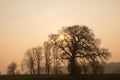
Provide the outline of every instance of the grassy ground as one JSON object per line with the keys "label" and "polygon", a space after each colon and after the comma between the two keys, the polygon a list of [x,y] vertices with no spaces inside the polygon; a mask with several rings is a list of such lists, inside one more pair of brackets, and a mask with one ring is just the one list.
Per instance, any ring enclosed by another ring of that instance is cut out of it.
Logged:
{"label": "grassy ground", "polygon": [[58,75],[52,74],[49,75],[43,74],[39,75],[12,75],[10,76],[6,75],[2,75],[0,76],[0,80],[120,80],[120,74],[104,74],[100,75],[102,74],[96,75],[73,75],[75,76],[71,75],[61,74]]}

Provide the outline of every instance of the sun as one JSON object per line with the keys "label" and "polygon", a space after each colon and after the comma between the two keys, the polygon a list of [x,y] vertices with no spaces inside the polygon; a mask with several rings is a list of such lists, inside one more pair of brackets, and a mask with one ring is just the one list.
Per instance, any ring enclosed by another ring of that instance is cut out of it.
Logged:
{"label": "sun", "polygon": [[64,40],[65,36],[62,34],[60,34],[58,38],[60,40]]}
{"label": "sun", "polygon": [[64,35],[60,35],[59,38],[63,40],[64,39]]}

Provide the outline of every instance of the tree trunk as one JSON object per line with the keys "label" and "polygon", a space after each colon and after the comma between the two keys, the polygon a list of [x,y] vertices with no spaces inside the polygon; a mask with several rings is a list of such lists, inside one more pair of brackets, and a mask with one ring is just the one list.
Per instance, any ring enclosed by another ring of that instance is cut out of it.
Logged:
{"label": "tree trunk", "polygon": [[38,74],[40,74],[40,61],[38,61]]}
{"label": "tree trunk", "polygon": [[93,74],[97,74],[96,69],[96,63],[94,59],[93,60],[92,66],[93,68]]}
{"label": "tree trunk", "polygon": [[71,59],[70,64],[71,69],[70,72],[71,75],[75,75],[76,74],[75,67],[75,57],[74,55]]}

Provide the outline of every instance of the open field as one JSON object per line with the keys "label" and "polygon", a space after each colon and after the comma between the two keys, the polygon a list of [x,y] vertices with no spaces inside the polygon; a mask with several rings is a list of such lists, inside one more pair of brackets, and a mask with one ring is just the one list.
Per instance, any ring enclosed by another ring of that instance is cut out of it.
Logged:
{"label": "open field", "polygon": [[49,75],[41,74],[43,75],[12,75],[10,76],[6,75],[2,75],[0,76],[0,80],[120,80],[120,74],[104,74],[100,75],[102,74],[96,75],[79,75],[75,76],[69,75],[51,75],[53,74]]}

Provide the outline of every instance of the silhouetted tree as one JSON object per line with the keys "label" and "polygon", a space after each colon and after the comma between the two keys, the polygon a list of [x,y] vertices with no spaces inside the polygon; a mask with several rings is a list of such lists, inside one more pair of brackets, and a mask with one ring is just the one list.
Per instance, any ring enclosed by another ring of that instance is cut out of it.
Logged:
{"label": "silhouetted tree", "polygon": [[25,70],[25,63],[24,65],[25,61],[23,59],[20,66],[21,75],[22,74],[26,73],[24,72]]}
{"label": "silhouetted tree", "polygon": [[53,59],[54,69],[54,74],[59,74],[60,73],[61,75],[62,71],[60,69],[61,67],[61,63],[62,65],[61,60],[59,56],[61,55],[59,55],[60,51],[60,48],[55,45],[53,45],[52,48]]}
{"label": "silhouetted tree", "polygon": [[9,66],[8,64],[7,70],[7,74],[10,75],[15,75],[16,74],[17,64],[14,62],[12,62]]}
{"label": "silhouetted tree", "polygon": [[90,64],[92,68],[92,73],[95,74],[103,74],[104,72],[104,68],[103,64],[98,61],[93,61],[91,62],[90,63]]}
{"label": "silhouetted tree", "polygon": [[42,47],[35,47],[37,48],[32,48],[26,51],[25,56],[22,63],[21,68],[22,66],[22,71],[26,66],[27,71],[31,74],[40,74],[40,69],[41,65],[39,64],[41,64],[42,54]]}
{"label": "silhouetted tree", "polygon": [[54,69],[54,74],[57,74],[57,65],[58,67],[57,62],[58,56],[57,58],[58,54],[57,56],[58,49],[55,45],[53,48],[53,57]]}
{"label": "silhouetted tree", "polygon": [[[98,54],[99,58],[97,57],[95,56],[97,55],[94,55],[92,56],[90,61],[89,61],[91,65],[93,72],[91,73],[96,74],[104,73],[104,69],[103,62],[104,64],[106,59],[107,61],[109,57],[111,57],[110,51],[109,53],[108,50],[103,48],[101,49],[99,49]],[[99,60],[100,58],[101,62]]]}
{"label": "silhouetted tree", "polygon": [[36,47],[38,48],[33,48],[34,53],[32,54],[34,55],[37,67],[37,74],[40,74],[40,71],[41,65],[40,65],[42,57],[42,47]]}
{"label": "silhouetted tree", "polygon": [[61,49],[61,58],[63,59],[67,59],[69,62],[69,64],[71,68],[70,73],[74,75],[76,74],[76,59],[78,58],[82,59],[84,58],[88,61],[93,61],[93,59],[97,59],[98,61],[102,60],[102,61],[107,58],[109,53],[102,53],[100,47],[99,48],[100,42],[100,40],[94,37],[94,35],[91,29],[90,30],[87,26],[83,26],[75,25],[73,26],[65,27],[56,34],[52,34],[49,36],[50,40],[51,43],[55,45]]}
{"label": "silhouetted tree", "polygon": [[62,73],[60,69],[60,61],[58,57],[59,57],[58,52],[59,54],[59,48],[56,46],[46,41],[45,43],[44,41],[44,49],[46,64],[45,62],[46,70],[46,74],[49,74],[50,72],[51,66],[53,66],[54,74]]}
{"label": "silhouetted tree", "polygon": [[[30,70],[30,65],[28,63],[28,59],[27,61],[28,57],[27,59],[25,57],[27,56],[25,55],[23,60],[22,61],[20,66],[21,72],[21,74],[33,74],[29,72],[33,72]],[[26,53],[25,52],[25,54],[26,54]]]}
{"label": "silhouetted tree", "polygon": [[33,50],[31,48],[30,50],[27,50],[26,54],[25,52],[25,57],[24,61],[26,62],[24,62],[29,71],[30,74],[35,74],[35,65],[34,67],[35,63],[35,59],[33,55]]}
{"label": "silhouetted tree", "polygon": [[51,57],[51,53],[50,49],[51,51],[51,46],[53,45],[49,44],[50,43],[46,41],[45,43],[44,41],[44,48],[45,60],[45,64],[46,74],[49,74],[50,72],[52,61]]}

